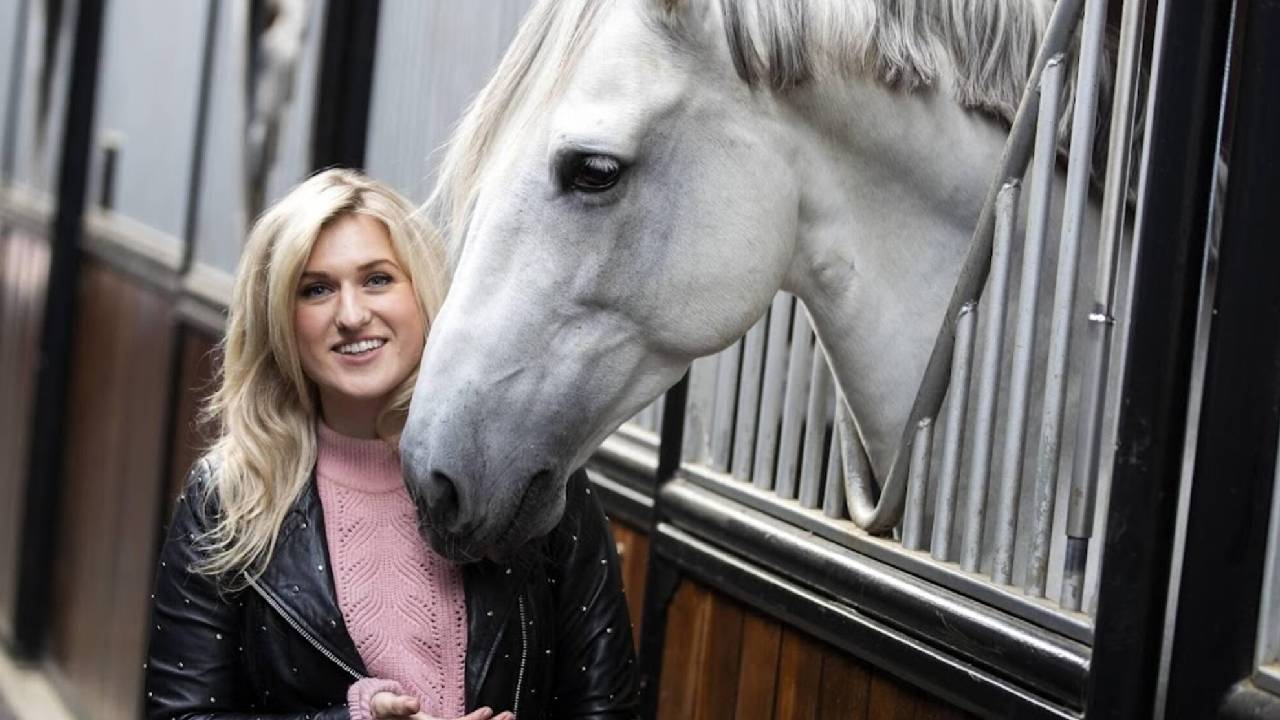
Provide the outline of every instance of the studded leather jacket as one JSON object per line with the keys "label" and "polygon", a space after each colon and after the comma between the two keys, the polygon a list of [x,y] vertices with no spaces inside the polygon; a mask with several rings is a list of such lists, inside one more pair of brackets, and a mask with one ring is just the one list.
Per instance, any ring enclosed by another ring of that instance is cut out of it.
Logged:
{"label": "studded leather jacket", "polygon": [[[329,569],[322,510],[313,480],[284,520],[273,556],[261,576],[244,590],[224,591],[209,576],[189,571],[199,555],[192,541],[207,525],[204,497],[209,465],[201,461],[189,476],[159,558],[145,684],[147,717],[153,720],[348,720],[346,689],[368,673],[345,627]],[[515,712],[520,720],[539,718],[635,718],[637,712],[633,648],[615,548],[605,518],[582,470],[569,479],[565,516],[556,528],[511,565],[482,562],[463,566],[469,632],[465,662],[465,704],[468,711],[483,706]]]}

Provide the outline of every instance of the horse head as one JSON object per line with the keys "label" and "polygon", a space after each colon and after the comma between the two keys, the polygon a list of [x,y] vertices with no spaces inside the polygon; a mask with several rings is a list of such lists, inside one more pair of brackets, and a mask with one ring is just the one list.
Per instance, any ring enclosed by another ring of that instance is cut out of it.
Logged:
{"label": "horse head", "polygon": [[[472,188],[446,187],[448,193],[467,193],[464,226],[449,228],[462,239],[449,296],[432,325],[401,447],[407,481],[422,506],[425,527],[435,547],[457,558],[504,554],[553,526],[561,514],[567,477],[611,431],[677,381],[691,360],[727,346],[761,315],[780,286],[790,258],[799,202],[786,142],[767,118],[749,110],[754,101],[707,26],[716,17],[691,2],[676,21],[692,34],[685,52],[673,51],[671,36],[655,25],[661,3],[633,0],[603,4],[587,0],[575,3],[544,3],[533,11],[497,74],[470,112],[507,115],[464,120],[461,132],[485,130],[454,142],[487,142],[471,171]],[[496,98],[511,75],[520,75],[520,97]]]}
{"label": "horse head", "polygon": [[447,238],[455,270],[448,297],[431,328],[401,446],[406,478],[434,547],[457,559],[504,555],[554,526],[562,513],[567,476],[611,432],[677,380],[692,359],[726,348],[762,315],[779,288],[803,298],[864,438],[873,469],[887,464],[924,367],[1005,132],[989,119],[976,119],[944,92],[905,93],[933,70],[902,43],[912,20],[876,10],[883,0],[783,3],[767,0],[559,0],[534,7],[492,79],[463,118],[443,162],[429,208]]}

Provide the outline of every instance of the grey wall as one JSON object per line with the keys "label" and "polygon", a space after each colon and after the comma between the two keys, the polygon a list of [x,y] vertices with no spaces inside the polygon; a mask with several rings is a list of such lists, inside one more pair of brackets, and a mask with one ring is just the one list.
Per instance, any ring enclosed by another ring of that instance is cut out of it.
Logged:
{"label": "grey wall", "polygon": [[482,86],[496,66],[533,0],[487,0],[483,3],[452,0],[382,0],[366,157],[367,171],[407,194],[415,203],[425,200],[434,166],[433,151],[443,144],[467,103]]}
{"label": "grey wall", "polygon": [[6,181],[11,164],[12,143],[10,141],[10,112],[17,108],[16,94],[19,90],[21,74],[14,72],[20,68],[22,58],[20,53],[23,49],[18,41],[23,35],[19,34],[19,26],[28,0],[10,0],[0,5],[0,182]]}
{"label": "grey wall", "polygon": [[152,0],[113,0],[107,5],[97,98],[95,150],[91,159],[90,203],[97,202],[101,189],[103,161],[102,145],[111,138],[118,144],[114,188],[114,211],[175,238],[182,238],[194,155],[201,72],[209,0],[185,0],[177,3]]}
{"label": "grey wall", "polygon": [[44,2],[31,0],[26,27],[21,31],[26,33],[25,52],[21,64],[21,83],[14,153],[14,181],[26,188],[51,195],[55,192],[57,164],[60,156],[64,112],[68,88],[75,19],[78,12],[78,2],[69,0],[64,5],[49,74],[51,81],[48,96],[50,100],[47,111],[42,117],[38,110],[38,92],[41,76],[46,21]]}
{"label": "grey wall", "polygon": [[[246,40],[243,36],[248,8],[247,0],[223,0],[213,27],[216,31],[209,102],[209,116],[194,239],[194,259],[197,264],[227,272],[233,272],[252,218],[246,217],[244,197],[243,130],[245,120],[244,55]],[[278,198],[305,176],[310,164],[311,127],[326,3],[317,1],[312,4],[304,50],[293,89],[293,99],[280,128],[280,145],[277,150],[276,163],[268,177],[268,204]]]}

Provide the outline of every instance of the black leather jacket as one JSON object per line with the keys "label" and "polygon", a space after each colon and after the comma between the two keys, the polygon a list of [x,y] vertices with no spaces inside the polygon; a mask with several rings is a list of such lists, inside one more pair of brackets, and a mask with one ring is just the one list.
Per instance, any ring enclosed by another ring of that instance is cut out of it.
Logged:
{"label": "black leather jacket", "polygon": [[[198,556],[191,540],[206,526],[203,491],[210,467],[203,461],[190,474],[161,553],[156,582],[145,685],[147,718],[227,720],[348,720],[346,689],[367,672],[345,627],[330,574],[321,507],[313,480],[284,521],[275,551],[264,573],[251,587],[235,592],[221,591],[210,577],[188,571]],[[569,479],[565,517],[547,537],[530,547],[528,554],[506,566],[485,562],[463,566],[469,632],[465,664],[465,704],[468,711],[483,706],[516,712],[520,720],[539,718],[636,718],[634,651],[615,549],[605,518],[582,470]]]}

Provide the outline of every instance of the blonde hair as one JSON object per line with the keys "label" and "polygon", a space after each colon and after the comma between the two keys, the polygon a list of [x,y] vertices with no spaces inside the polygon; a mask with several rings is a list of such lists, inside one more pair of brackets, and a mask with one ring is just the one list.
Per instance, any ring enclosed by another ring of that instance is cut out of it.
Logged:
{"label": "blonde hair", "polygon": [[[205,418],[217,424],[218,438],[206,455],[212,467],[203,495],[213,508],[209,528],[196,540],[205,557],[195,570],[225,578],[235,587],[257,577],[270,557],[285,516],[308,484],[316,456],[315,429],[318,402],[315,388],[302,369],[292,322],[298,282],[318,236],[334,220],[354,213],[378,220],[387,230],[393,252],[412,283],[420,310],[429,323],[443,300],[445,276],[435,231],[417,220],[413,207],[392,189],[352,170],[330,169],[310,177],[264,213],[253,226],[238,267],[222,349],[221,381],[205,407]],[[376,422],[378,436],[395,443],[403,426],[416,378],[416,370],[398,387]]]}

